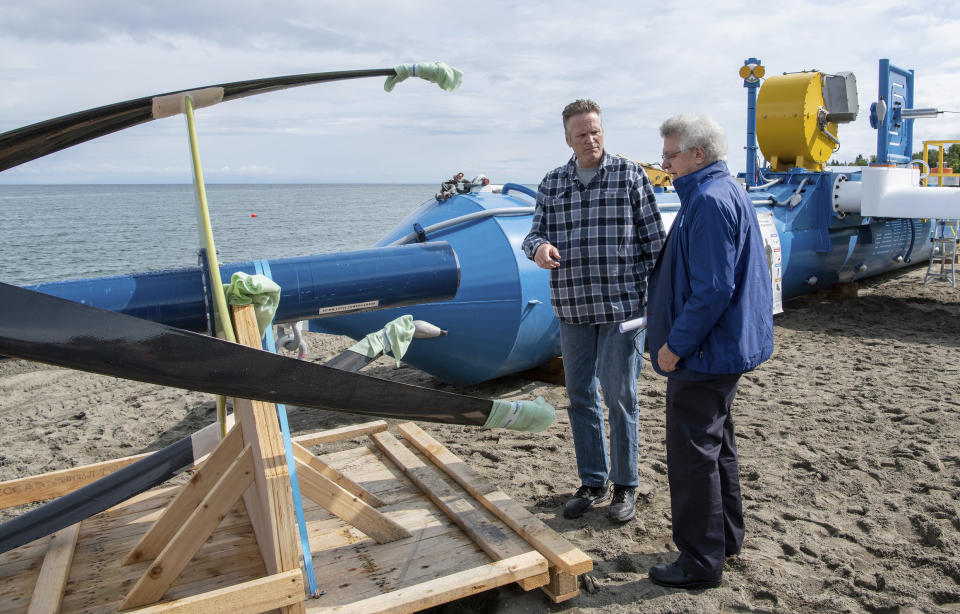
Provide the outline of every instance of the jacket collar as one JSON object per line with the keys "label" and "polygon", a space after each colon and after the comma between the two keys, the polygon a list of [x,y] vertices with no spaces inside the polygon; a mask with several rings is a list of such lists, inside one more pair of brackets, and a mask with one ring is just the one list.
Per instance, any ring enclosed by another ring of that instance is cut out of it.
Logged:
{"label": "jacket collar", "polygon": [[718,178],[730,176],[729,169],[724,161],[719,160],[694,172],[679,178],[673,182],[674,187],[681,201],[684,202],[700,185]]}

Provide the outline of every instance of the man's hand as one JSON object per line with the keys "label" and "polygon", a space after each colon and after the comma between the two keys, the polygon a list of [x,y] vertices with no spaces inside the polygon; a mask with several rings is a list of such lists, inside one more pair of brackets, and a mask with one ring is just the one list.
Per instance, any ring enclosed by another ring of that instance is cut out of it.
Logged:
{"label": "man's hand", "polygon": [[556,247],[549,243],[545,242],[539,246],[535,254],[534,261],[540,268],[547,269],[552,269],[560,267],[560,254]]}
{"label": "man's hand", "polygon": [[665,342],[659,350],[657,356],[657,361],[661,370],[665,372],[671,372],[675,370],[676,366],[680,359],[681,358],[671,351]]}

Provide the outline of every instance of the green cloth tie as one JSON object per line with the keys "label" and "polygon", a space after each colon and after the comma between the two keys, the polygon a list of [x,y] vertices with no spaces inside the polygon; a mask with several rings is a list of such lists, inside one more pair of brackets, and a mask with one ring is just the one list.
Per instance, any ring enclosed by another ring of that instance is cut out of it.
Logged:
{"label": "green cloth tie", "polygon": [[272,321],[280,299],[281,287],[264,275],[252,275],[242,272],[237,272],[232,275],[230,284],[223,284],[225,297],[228,304],[233,305],[253,305],[261,338]]}
{"label": "green cloth tie", "polygon": [[532,432],[539,432],[548,428],[555,418],[555,409],[542,398],[538,397],[535,401],[523,400],[493,400],[493,409],[484,425],[484,428],[506,428],[514,430]]}
{"label": "green cloth tie", "polygon": [[406,352],[414,336],[415,327],[412,315],[404,315],[388,323],[380,330],[370,333],[357,343],[349,348],[353,352],[372,358],[388,351],[394,356],[397,366],[401,365],[400,360]]}
{"label": "green cloth tie", "polygon": [[415,76],[433,82],[446,91],[452,91],[461,85],[462,72],[442,62],[434,62],[430,63],[423,63],[399,65],[395,67],[396,75],[388,77],[383,85],[386,92],[391,92],[396,84],[411,76]]}

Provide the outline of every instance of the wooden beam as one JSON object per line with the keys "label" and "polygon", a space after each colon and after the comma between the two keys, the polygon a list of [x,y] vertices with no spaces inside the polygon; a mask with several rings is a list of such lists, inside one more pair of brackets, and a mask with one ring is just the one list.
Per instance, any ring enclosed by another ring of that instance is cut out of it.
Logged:
{"label": "wooden beam", "polygon": [[[272,403],[234,399],[234,414],[239,423],[243,424],[245,441],[253,445],[256,489],[245,496],[245,503],[250,511],[252,522],[258,505],[264,514],[260,526],[273,537],[257,535],[268,574],[273,574],[298,567],[301,552],[283,436],[280,429],[276,406]],[[235,331],[239,342],[249,346],[259,348],[261,344],[261,336],[252,304],[232,307]],[[254,501],[253,492],[257,493],[259,501]]]}
{"label": "wooden beam", "polygon": [[295,442],[291,442],[296,460],[309,465],[313,469],[362,501],[373,507],[382,507],[384,502],[338,470],[332,467],[314,455],[306,448]]}
{"label": "wooden beam", "polygon": [[186,566],[244,491],[254,482],[254,461],[251,446],[248,444],[210,491],[173,538],[166,545],[126,597],[118,609],[122,610],[153,603],[159,600]]}
{"label": "wooden beam", "polygon": [[[268,480],[264,473],[266,470],[262,454],[270,454],[262,451],[258,434],[259,425],[264,422],[263,403],[242,399],[233,399],[234,412],[245,433],[252,433],[244,438],[246,443],[253,447],[254,470],[253,475],[255,487],[243,492],[244,505],[248,515],[268,574],[278,573],[281,566],[278,548],[278,529],[271,513],[272,507],[271,501],[266,491]],[[268,465],[274,464],[268,461]]]}
{"label": "wooden beam", "polygon": [[531,577],[545,574],[547,570],[547,561],[536,552],[531,551],[520,555],[433,580],[395,590],[384,594],[347,604],[327,607],[310,607],[310,614],[404,614],[418,611],[521,580],[525,577]]}
{"label": "wooden beam", "polygon": [[80,523],[76,523],[55,533],[52,537],[39,574],[28,609],[26,614],[55,614],[59,612],[69,576],[78,538]]}
{"label": "wooden beam", "polygon": [[399,425],[398,430],[409,442],[467,491],[488,510],[515,531],[549,560],[551,564],[567,574],[576,576],[593,570],[592,559],[492,484],[475,470],[453,454],[419,427],[412,422]]}
{"label": "wooden beam", "polygon": [[195,472],[188,483],[181,488],[175,498],[165,509],[159,519],[155,522],[123,560],[122,565],[127,565],[155,558],[199,505],[210,489],[217,483],[243,450],[243,438],[241,426],[231,429],[201,468]]}
{"label": "wooden beam", "polygon": [[271,609],[303,602],[305,590],[302,574],[299,568],[250,581],[161,604],[128,611],[124,614],[219,614],[225,612],[232,614],[252,614],[271,610]]}
{"label": "wooden beam", "polygon": [[[502,560],[511,558],[529,551],[531,547],[508,531],[504,531],[500,525],[490,520],[478,509],[472,505],[468,498],[448,485],[433,468],[429,467],[389,432],[375,434],[371,436],[389,458],[400,467],[407,476],[458,526],[486,553],[494,560]],[[546,584],[550,581],[546,573],[529,580],[521,578],[521,584],[526,591]]]}
{"label": "wooden beam", "polygon": [[151,452],[137,455],[29,477],[0,482],[0,509],[56,498],[87,485],[126,466],[149,456]]}
{"label": "wooden beam", "polygon": [[515,374],[515,376],[536,381],[540,381],[557,385],[565,385],[565,373],[562,360],[562,357],[555,357],[543,364]]}
{"label": "wooden beam", "polygon": [[330,443],[338,441],[366,436],[378,432],[386,431],[388,427],[387,423],[382,420],[378,420],[369,422],[316,432],[303,435],[291,438],[293,441],[305,447],[325,443]]}
{"label": "wooden beam", "polygon": [[[144,458],[151,456],[154,451],[33,476],[0,482],[0,509],[47,500],[63,496]],[[194,433],[191,437],[196,464],[200,464],[206,454],[215,447],[219,437],[219,427],[215,422]],[[233,423],[233,415],[229,415],[227,419],[228,429]]]}
{"label": "wooden beam", "polygon": [[319,473],[309,465],[297,460],[298,479],[302,494],[330,512],[381,544],[411,537],[409,531]]}
{"label": "wooden beam", "polygon": [[552,565],[550,568],[550,583],[542,587],[543,592],[555,603],[565,601],[576,597],[580,594],[578,582],[578,576],[565,573]]}

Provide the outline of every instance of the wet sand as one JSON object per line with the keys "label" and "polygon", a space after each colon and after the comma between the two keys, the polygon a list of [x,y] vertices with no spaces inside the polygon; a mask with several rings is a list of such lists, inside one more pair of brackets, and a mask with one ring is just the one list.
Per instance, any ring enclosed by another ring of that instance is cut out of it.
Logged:
{"label": "wet sand", "polygon": [[[674,560],[664,446],[664,381],[645,365],[640,380],[640,496],[635,520],[620,526],[609,522],[603,506],[574,521],[562,518],[561,506],[578,485],[563,387],[511,376],[472,387],[450,387],[417,370],[382,358],[364,371],[380,377],[492,398],[543,396],[559,409],[555,424],[539,435],[420,423],[431,434],[595,559],[595,590],[563,604],[551,604],[541,592],[508,587],[436,608],[436,612],[515,614],[533,612],[956,612],[960,607],[960,293],[940,280],[923,287],[923,266],[863,281],[857,299],[821,294],[790,300],[775,321],[776,350],[772,359],[742,379],[734,409],[747,531],[742,553],[728,560],[721,588],[689,592],[651,585],[646,572],[651,565]],[[0,481],[159,449],[216,419],[212,396],[17,361],[0,361]],[[368,420],[364,417],[289,407],[290,427],[296,434]],[[344,337],[308,334],[309,360],[323,362],[353,343]]]}

